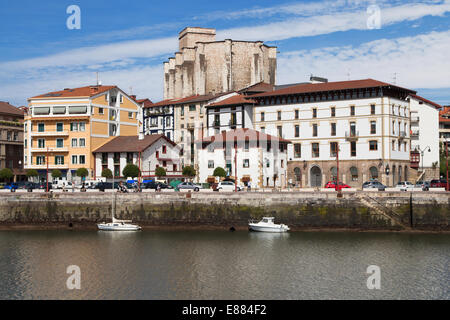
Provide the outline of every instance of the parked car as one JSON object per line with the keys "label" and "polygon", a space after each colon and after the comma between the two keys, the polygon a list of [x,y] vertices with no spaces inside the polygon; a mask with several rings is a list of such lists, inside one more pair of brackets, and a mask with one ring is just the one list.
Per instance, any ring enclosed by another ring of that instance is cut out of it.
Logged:
{"label": "parked car", "polygon": [[430,188],[444,188],[448,191],[450,191],[450,190],[447,189],[447,181],[445,179],[441,179],[437,180],[437,179],[435,180],[431,180],[430,184]]}
{"label": "parked car", "polygon": [[26,189],[24,190],[33,189],[31,190],[35,189],[39,189],[39,184],[38,184],[34,182],[28,181],[24,184],[20,186],[19,185],[19,189]]}
{"label": "parked car", "polygon": [[200,186],[202,185],[198,185],[191,182],[183,182],[179,184],[178,183],[177,187],[180,191],[182,189],[189,190],[195,190],[193,191],[197,192],[204,187]]}
{"label": "parked car", "polygon": [[1,184],[0,182],[0,189],[5,189],[6,183],[2,182]]}
{"label": "parked car", "polygon": [[173,187],[164,183],[152,181],[148,182],[143,185],[143,188],[148,189],[156,189],[158,185],[162,189],[172,189]]}
{"label": "parked car", "polygon": [[[216,191],[222,191],[220,190],[227,191],[235,191],[235,186],[234,182],[230,181],[222,181],[215,185],[213,190]],[[243,187],[241,186],[237,186],[236,189],[238,191],[242,191],[243,189]]]}
{"label": "parked car", "polygon": [[423,192],[424,191],[428,191],[430,187],[430,183],[427,181],[418,181],[420,182],[416,182],[415,187],[416,188],[421,188]]}
{"label": "parked car", "polygon": [[[336,181],[330,181],[325,184],[324,188],[329,188],[336,189]],[[341,182],[339,182],[339,187],[340,189],[347,188],[351,188],[351,187]]]}
{"label": "parked car", "polygon": [[4,188],[5,189],[12,190],[16,190],[18,187],[17,183],[13,182],[6,184]]}
{"label": "parked car", "polygon": [[378,181],[368,181],[363,183],[362,187],[363,191],[365,189],[378,189],[380,191],[385,191],[386,188],[387,187]]}
{"label": "parked car", "polygon": [[72,188],[72,183],[71,181],[63,180],[54,180],[52,183],[52,187],[54,187],[56,189],[62,189],[64,185],[65,187],[66,188]]}
{"label": "parked car", "polygon": [[[46,190],[47,188],[47,183],[45,182],[43,182],[37,185],[40,186],[37,188],[42,189]],[[52,183],[50,181],[48,184],[48,188],[49,190],[53,189]]]}
{"label": "parked car", "polygon": [[398,182],[395,188],[400,189],[400,191],[405,191],[412,190],[414,189],[414,185],[411,183],[407,181],[401,181],[403,182]]}

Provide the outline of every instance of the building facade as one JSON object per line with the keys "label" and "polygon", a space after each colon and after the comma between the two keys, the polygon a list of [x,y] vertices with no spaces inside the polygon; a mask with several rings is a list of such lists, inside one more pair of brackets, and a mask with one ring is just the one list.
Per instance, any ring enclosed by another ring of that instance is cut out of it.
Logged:
{"label": "building facade", "polygon": [[124,179],[130,177],[123,177],[123,170],[127,164],[134,164],[141,170],[141,179],[155,178],[155,170],[159,167],[163,167],[166,171],[168,180],[182,177],[182,172],[179,159],[179,148],[169,139],[165,135],[159,134],[142,136],[126,136],[116,137],[95,150],[93,152],[95,159],[95,177],[98,178],[102,177],[102,171],[107,168],[110,169],[116,179]]}
{"label": "building facade", "polygon": [[11,105],[7,102],[0,101],[0,169],[7,168],[11,169],[14,175],[14,181],[23,180],[25,177],[25,173],[23,167],[23,154],[24,146],[23,131],[24,111]]}
{"label": "building facade", "polygon": [[74,179],[76,170],[80,168],[86,168],[89,172],[88,178],[94,178],[94,159],[92,151],[116,136],[137,136],[139,130],[141,115],[140,104],[116,86],[108,86],[96,85],[72,89],[66,89],[37,96],[29,99],[29,109],[25,119],[24,129],[25,133],[25,152],[24,159],[25,169],[36,169],[41,179],[45,179],[47,170],[57,169],[61,171],[63,178],[70,180]]}
{"label": "building facade", "polygon": [[439,111],[442,107],[435,103],[417,95],[410,95],[411,123],[411,127],[410,131],[411,137],[411,177],[415,177],[415,180],[429,180],[439,178]]}
{"label": "building facade", "polygon": [[450,106],[444,106],[439,112],[439,139],[441,144],[445,144],[446,141],[450,141]]}
{"label": "building facade", "polygon": [[[295,85],[245,97],[248,101],[253,103],[252,121],[244,125],[259,131],[292,141],[288,148],[288,181],[292,186],[305,187],[321,187],[328,181],[337,179],[337,156],[339,151],[339,180],[353,187],[361,187],[362,183],[371,179],[376,179],[390,186],[400,181],[409,180],[408,173],[410,162],[410,103],[407,98],[413,91],[375,80],[364,80],[333,82],[319,82]],[[219,130],[230,130],[232,125],[226,126],[226,115],[219,115],[225,122],[225,126]],[[248,108],[250,104],[242,104],[243,109]],[[222,110],[233,111],[225,105]],[[213,107],[222,107],[217,104]]]}
{"label": "building facade", "polygon": [[174,135],[175,126],[174,107],[170,100],[165,100],[160,102],[146,106],[143,110],[143,131],[145,135],[161,134],[166,135],[169,139],[173,139]]}
{"label": "building facade", "polygon": [[177,99],[197,95],[215,94],[239,90],[250,85],[263,81],[267,83],[275,84],[277,48],[268,46],[261,41],[237,41],[228,39],[221,41],[215,41],[216,34],[215,29],[192,27],[187,27],[179,33],[179,51],[164,64],[164,99]]}
{"label": "building facade", "polygon": [[196,141],[199,145],[199,178],[200,182],[213,182],[218,180],[213,175],[215,169],[219,167],[225,169],[228,177],[238,182],[238,184],[244,184],[251,182],[252,186],[265,187],[286,187],[287,179],[287,146],[290,141],[249,129],[233,129]]}

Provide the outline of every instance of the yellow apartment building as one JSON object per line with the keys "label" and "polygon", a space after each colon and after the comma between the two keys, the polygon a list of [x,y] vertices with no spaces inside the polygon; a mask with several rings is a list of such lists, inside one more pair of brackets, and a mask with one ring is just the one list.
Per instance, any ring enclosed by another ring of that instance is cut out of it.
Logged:
{"label": "yellow apartment building", "polygon": [[141,105],[116,86],[95,85],[71,89],[67,88],[61,91],[52,92],[36,96],[28,99],[29,108],[24,120],[24,169],[37,169],[41,181],[45,179],[48,166],[50,179],[51,170],[57,169],[61,171],[63,177],[69,181],[78,179],[75,174],[76,170],[80,168],[87,168],[90,174],[86,179],[95,178],[95,163],[92,151],[117,136],[135,136],[139,134]]}

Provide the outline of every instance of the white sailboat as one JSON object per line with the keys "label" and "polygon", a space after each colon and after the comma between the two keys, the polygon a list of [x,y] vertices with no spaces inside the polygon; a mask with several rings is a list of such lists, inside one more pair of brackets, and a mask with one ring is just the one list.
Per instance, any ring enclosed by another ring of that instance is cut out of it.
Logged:
{"label": "white sailboat", "polygon": [[108,231],[137,231],[141,230],[141,227],[137,225],[131,224],[132,220],[121,220],[117,219],[114,217],[115,209],[115,201],[114,182],[113,184],[113,191],[112,208],[111,213],[112,211],[112,221],[111,223],[107,223],[105,222],[97,224],[99,230]]}

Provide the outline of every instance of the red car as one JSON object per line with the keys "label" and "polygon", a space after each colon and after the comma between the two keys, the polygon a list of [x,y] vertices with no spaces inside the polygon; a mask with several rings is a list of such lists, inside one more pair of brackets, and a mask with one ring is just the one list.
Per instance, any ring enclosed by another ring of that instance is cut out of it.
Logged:
{"label": "red car", "polygon": [[447,181],[445,179],[441,179],[439,180],[431,180],[430,184],[430,188],[445,188],[448,192],[447,187]]}
{"label": "red car", "polygon": [[[336,189],[336,181],[331,181],[327,182],[324,188],[329,188]],[[347,188],[351,188],[351,187],[347,185],[342,183],[343,182],[339,182],[339,187],[340,189]]]}

